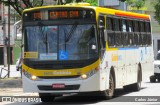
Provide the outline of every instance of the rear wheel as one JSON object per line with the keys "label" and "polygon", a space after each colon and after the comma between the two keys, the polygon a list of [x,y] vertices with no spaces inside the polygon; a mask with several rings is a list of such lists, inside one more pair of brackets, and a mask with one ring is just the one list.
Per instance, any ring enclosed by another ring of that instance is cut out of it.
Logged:
{"label": "rear wheel", "polygon": [[39,93],[39,97],[40,97],[42,102],[53,102],[55,98],[56,97],[49,93]]}
{"label": "rear wheel", "polygon": [[115,82],[113,76],[113,74],[111,72],[109,79],[109,89],[108,89],[104,91],[105,97],[105,99],[111,99],[113,97],[115,89]]}

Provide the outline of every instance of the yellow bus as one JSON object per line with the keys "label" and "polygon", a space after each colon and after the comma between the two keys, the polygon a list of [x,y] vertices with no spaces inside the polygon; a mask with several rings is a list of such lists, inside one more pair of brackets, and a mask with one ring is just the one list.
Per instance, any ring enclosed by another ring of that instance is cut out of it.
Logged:
{"label": "yellow bus", "polygon": [[68,4],[70,5],[46,6],[33,8],[24,10],[22,19],[23,31],[22,33],[23,39],[22,43],[24,46],[22,50],[23,54],[22,75],[24,92],[37,92],[43,102],[53,101],[56,96],[72,93],[103,93],[104,96],[109,99],[114,95],[114,90],[117,88],[131,89],[136,91],[140,91],[142,80],[146,79],[153,74],[153,53],[150,20],[150,16],[143,14],[128,12],[106,8],[90,6],[87,4]]}

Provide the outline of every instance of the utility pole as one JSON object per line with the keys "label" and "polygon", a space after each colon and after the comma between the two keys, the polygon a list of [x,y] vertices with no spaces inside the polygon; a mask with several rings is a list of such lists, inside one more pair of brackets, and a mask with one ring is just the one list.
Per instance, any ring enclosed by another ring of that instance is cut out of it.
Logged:
{"label": "utility pole", "polygon": [[[8,79],[10,76],[10,6],[9,4],[8,6]],[[10,0],[8,0],[9,3],[10,4]]]}
{"label": "utility pole", "polygon": [[5,16],[5,8],[3,3],[3,14],[2,12],[3,16],[2,14],[3,17],[2,17],[3,31],[3,42],[4,46],[3,48],[4,62],[4,67],[7,67],[7,47],[5,42],[6,38],[6,20],[4,14]]}

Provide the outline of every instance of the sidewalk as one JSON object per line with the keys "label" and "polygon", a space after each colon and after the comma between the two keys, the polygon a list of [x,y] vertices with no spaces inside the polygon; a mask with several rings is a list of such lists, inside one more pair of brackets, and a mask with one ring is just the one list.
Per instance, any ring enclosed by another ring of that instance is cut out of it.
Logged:
{"label": "sidewalk", "polygon": [[[16,65],[10,65],[10,77],[21,77],[20,71],[17,71],[16,69]],[[2,76],[1,74],[2,79],[7,73],[8,75],[8,72],[4,70],[2,70]],[[8,70],[8,67],[4,67],[3,65],[0,65],[0,71],[1,73],[1,69],[4,68],[4,69]]]}
{"label": "sidewalk", "polygon": [[21,78],[8,78],[6,79],[0,79],[0,96],[38,96],[38,93],[24,93],[22,87],[22,82]]}
{"label": "sidewalk", "polygon": [[[36,93],[24,93],[22,87],[22,81],[20,71],[16,71],[16,65],[10,65],[10,76],[8,79],[7,77],[4,79],[0,79],[0,96],[38,96],[38,94]],[[4,77],[8,72],[4,70],[2,72],[2,76],[0,77]],[[2,66],[4,65],[0,65],[0,73],[2,68],[7,69],[9,68],[7,67]]]}

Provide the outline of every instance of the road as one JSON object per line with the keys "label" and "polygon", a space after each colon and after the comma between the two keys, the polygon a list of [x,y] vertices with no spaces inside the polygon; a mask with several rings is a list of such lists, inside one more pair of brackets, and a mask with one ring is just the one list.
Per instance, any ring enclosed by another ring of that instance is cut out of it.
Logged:
{"label": "road", "polygon": [[[143,81],[142,86],[142,87],[141,91],[137,92],[126,92],[122,89],[116,89],[115,95],[116,96],[112,98],[114,99],[109,100],[105,100],[100,97],[93,97],[95,98],[87,97],[83,97],[76,94],[71,95],[67,95],[63,97],[60,97],[56,98],[55,102],[51,103],[46,103],[44,104],[46,105],[50,105],[63,104],[68,105],[72,104],[83,105],[116,105],[124,104],[122,105],[160,105],[160,83],[150,83],[148,79],[147,81]],[[39,103],[33,102],[31,103],[27,102],[23,103],[11,102],[1,102],[0,105],[42,105],[45,103],[38,102]],[[152,102],[147,101],[149,97],[151,99],[153,99]],[[152,97],[155,96],[157,97]],[[130,102],[131,101],[133,102]],[[144,102],[141,102],[142,101]]]}

